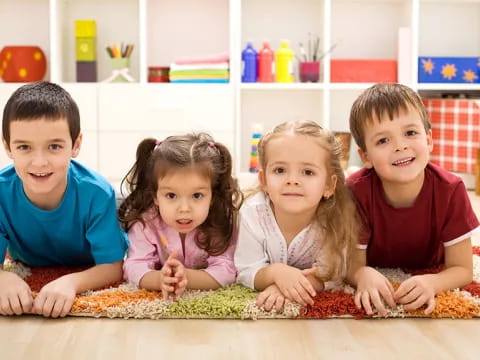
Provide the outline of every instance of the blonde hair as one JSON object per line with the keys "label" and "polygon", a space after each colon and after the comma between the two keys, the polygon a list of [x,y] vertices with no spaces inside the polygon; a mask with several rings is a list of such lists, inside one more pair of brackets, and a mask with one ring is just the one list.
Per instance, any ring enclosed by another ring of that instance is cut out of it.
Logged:
{"label": "blonde hair", "polygon": [[338,180],[333,195],[328,198],[322,198],[318,205],[312,225],[322,229],[324,233],[324,241],[321,250],[321,254],[315,254],[316,261],[322,259],[327,263],[320,268],[317,275],[322,281],[343,278],[356,245],[359,228],[359,222],[355,204],[348,188],[345,183],[345,175],[340,163],[341,155],[341,142],[333,133],[323,128],[313,121],[296,121],[294,122],[285,122],[276,126],[273,130],[262,137],[258,145],[258,152],[261,169],[266,169],[268,161],[267,145],[273,139],[290,133],[312,137],[329,155],[326,165],[329,179],[334,174]]}
{"label": "blonde hair", "polygon": [[350,130],[358,146],[364,151],[366,150],[364,134],[365,128],[365,124],[375,121],[380,121],[384,114],[387,114],[391,121],[398,115],[400,111],[406,111],[410,106],[419,113],[426,132],[431,129],[431,124],[428,118],[425,108],[419,95],[412,89],[404,85],[393,83],[380,83],[372,86],[364,91],[355,101],[352,106],[350,114]]}

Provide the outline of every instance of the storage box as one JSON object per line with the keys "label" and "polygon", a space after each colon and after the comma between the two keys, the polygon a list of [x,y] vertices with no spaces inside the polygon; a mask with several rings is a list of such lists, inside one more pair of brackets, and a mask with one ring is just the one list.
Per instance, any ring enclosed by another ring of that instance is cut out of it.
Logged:
{"label": "storage box", "polygon": [[423,83],[479,83],[480,57],[419,57],[418,62],[418,82]]}
{"label": "storage box", "polygon": [[476,100],[452,99],[424,99],[423,102],[426,108],[428,116],[432,124],[433,148],[431,155],[431,161],[441,166],[450,171],[462,173],[475,174],[477,148],[480,148],[480,101]]}
{"label": "storage box", "polygon": [[397,61],[388,59],[331,59],[331,82],[397,82]]}

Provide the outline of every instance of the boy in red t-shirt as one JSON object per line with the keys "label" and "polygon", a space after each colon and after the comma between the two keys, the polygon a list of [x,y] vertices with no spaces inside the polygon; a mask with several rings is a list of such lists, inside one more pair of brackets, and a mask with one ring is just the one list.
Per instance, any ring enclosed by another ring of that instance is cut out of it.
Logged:
{"label": "boy in red t-shirt", "polygon": [[[368,314],[372,314],[372,303],[381,315],[387,314],[382,298],[391,308],[403,303],[405,310],[417,309],[426,303],[426,315],[435,309],[435,293],[463,286],[472,282],[472,264],[471,233],[480,225],[472,208],[464,184],[460,178],[429,162],[429,155],[433,148],[431,126],[421,99],[412,89],[400,84],[376,84],[362,93],[353,104],[350,115],[350,129],[359,147],[358,151],[365,167],[350,176],[347,181],[356,199],[358,209],[364,228],[358,249],[348,275],[349,281],[357,287],[355,302],[358,307],[363,306]],[[440,273],[413,276],[405,280],[395,292],[388,280],[372,267],[427,268],[444,264],[444,269]]]}

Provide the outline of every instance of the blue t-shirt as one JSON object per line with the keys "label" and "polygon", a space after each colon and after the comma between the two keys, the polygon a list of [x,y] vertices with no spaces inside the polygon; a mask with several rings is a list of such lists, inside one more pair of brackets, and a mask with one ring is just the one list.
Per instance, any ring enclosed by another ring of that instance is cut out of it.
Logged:
{"label": "blue t-shirt", "polygon": [[12,165],[0,170],[0,263],[4,262],[7,247],[11,258],[33,266],[87,266],[115,262],[123,259],[128,245],[126,234],[120,227],[116,214],[116,204],[114,190],[105,178],[72,160],[69,167],[66,191],[60,204],[53,210],[42,210],[31,203],[24,193],[22,182]]}

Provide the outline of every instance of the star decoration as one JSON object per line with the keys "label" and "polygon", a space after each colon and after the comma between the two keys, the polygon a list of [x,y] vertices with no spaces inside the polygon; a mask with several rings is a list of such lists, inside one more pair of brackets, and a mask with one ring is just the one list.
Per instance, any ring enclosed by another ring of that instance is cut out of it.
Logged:
{"label": "star decoration", "polygon": [[[433,71],[434,67],[434,64],[432,60],[430,59],[426,60],[422,59],[422,63],[424,71],[430,74],[431,75]],[[480,63],[480,58],[479,61]]]}
{"label": "star decoration", "polygon": [[464,75],[463,78],[466,82],[470,82],[473,83],[478,77],[475,72],[469,69],[470,70],[465,70],[463,71]]}
{"label": "star decoration", "polygon": [[456,72],[457,70],[455,64],[447,64],[443,66],[441,72],[444,78],[446,78],[449,80],[456,76]]}

